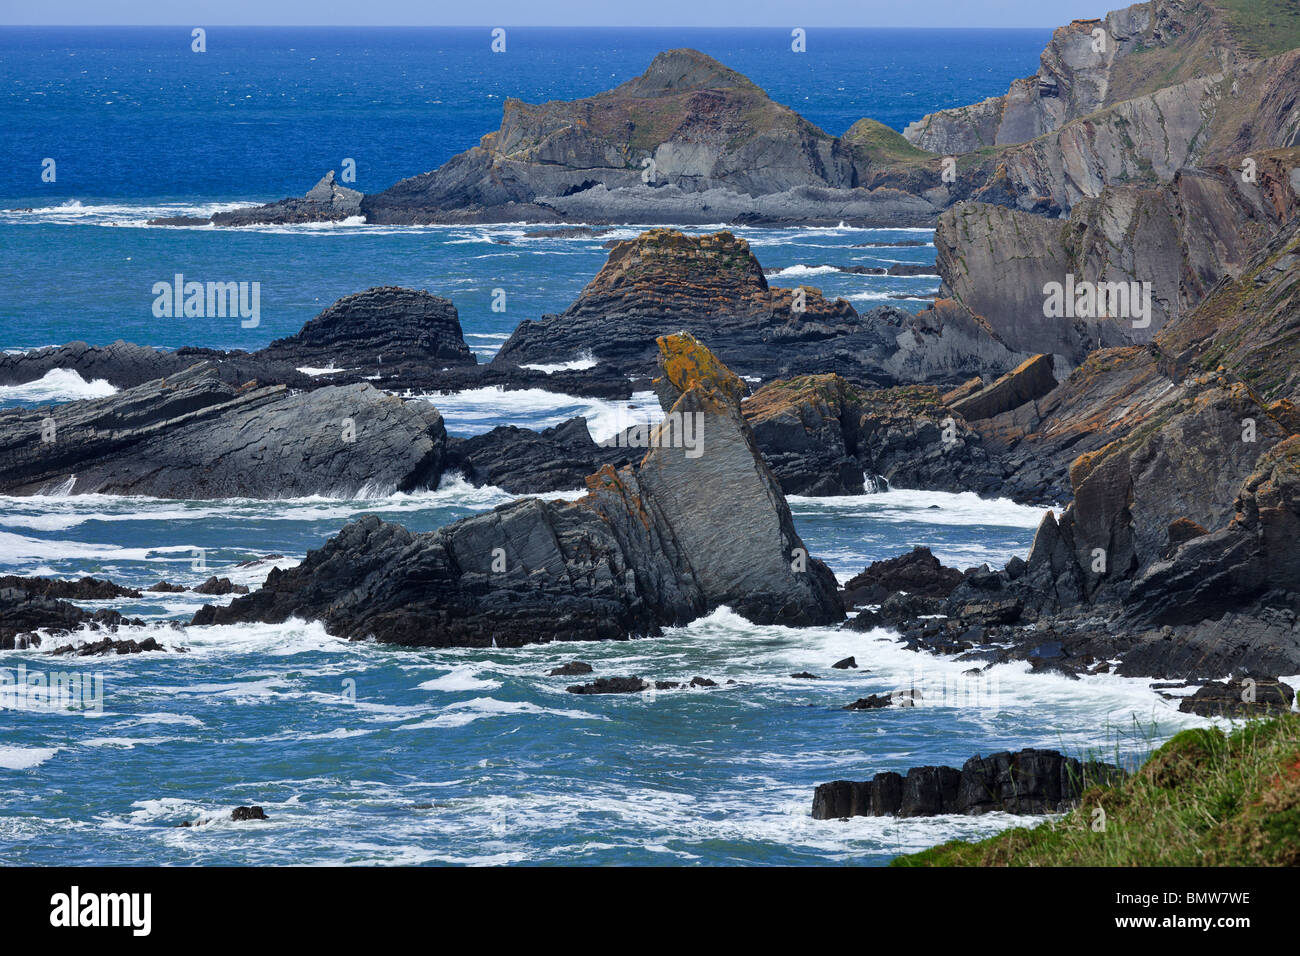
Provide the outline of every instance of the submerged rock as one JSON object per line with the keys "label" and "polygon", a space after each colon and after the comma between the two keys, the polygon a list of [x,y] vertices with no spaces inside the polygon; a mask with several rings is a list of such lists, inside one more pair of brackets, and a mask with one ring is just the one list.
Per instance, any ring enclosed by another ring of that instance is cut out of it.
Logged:
{"label": "submerged rock", "polygon": [[581,661],[572,661],[552,669],[548,672],[548,676],[575,676],[593,673],[593,667],[588,663]]}
{"label": "submerged rock", "polygon": [[607,677],[599,678],[594,682],[582,685],[574,685],[566,688],[567,692],[582,695],[590,695],[624,693],[638,693],[650,688],[650,684],[637,676],[629,677]]}

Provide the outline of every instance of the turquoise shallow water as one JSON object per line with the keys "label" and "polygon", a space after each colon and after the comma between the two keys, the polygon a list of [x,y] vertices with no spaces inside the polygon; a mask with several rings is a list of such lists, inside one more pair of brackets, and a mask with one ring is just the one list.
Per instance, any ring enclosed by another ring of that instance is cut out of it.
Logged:
{"label": "turquoise shallow water", "polygon": [[[962,676],[968,665],[902,651],[889,634],[755,627],[725,611],[658,637],[626,642],[480,650],[410,651],[334,640],[313,624],[176,629],[202,602],[186,594],[150,596],[123,609],[150,622],[139,632],[187,653],[69,660],[27,652],[0,652],[0,863],[877,863],[956,835],[982,835],[1017,822],[1006,817],[814,822],[808,812],[816,783],[1031,745],[1135,757],[1157,738],[1191,722],[1141,682],[1105,676],[1076,681],[999,666],[978,682]],[[23,349],[75,340],[254,348],[295,330],[337,297],[382,283],[415,286],[454,299],[471,346],[486,359],[520,320],[564,309],[605,261],[604,241],[637,234],[627,227],[593,239],[526,238],[526,227],[153,229],[145,219],[297,194],[343,155],[359,155],[363,189],[436,165],[497,124],[503,94],[535,99],[587,95],[640,72],[659,48],[695,45],[737,67],[833,133],[870,114],[899,127],[929,109],[988,97],[1033,69],[1047,32],[810,33],[819,57],[783,62],[771,54],[779,32],[521,32],[506,63],[485,58],[476,33],[210,31],[210,60],[193,61],[168,31],[0,31],[1,148],[25,162],[57,154],[61,178],[47,189],[16,176],[0,184],[0,349]],[[439,491],[366,500],[178,502],[104,497],[0,499],[0,573],[97,575],[136,586],[225,575],[255,587],[273,565],[290,566],[357,515],[373,512],[424,531],[509,500],[451,479]],[[905,490],[855,498],[790,500],[804,541],[842,577],[919,543],[960,567],[1026,553],[1040,513],[1005,502]],[[934,248],[887,245],[930,238],[924,230],[741,230],[777,284],[812,283],[863,308],[936,290],[936,277],[859,277],[817,267],[932,262]],[[584,413],[598,430],[615,420],[620,406],[541,392],[434,396],[453,434],[472,434],[506,421],[539,428]],[[152,284],[181,272],[189,279],[261,282],[262,325],[250,330],[231,320],[160,321],[151,316]],[[576,697],[544,672],[570,658],[589,660],[600,673],[677,680],[706,675],[723,686],[620,697]],[[0,391],[0,408],[103,394],[105,387],[59,374],[44,382]],[[72,701],[3,684],[21,670],[28,679],[78,676],[103,693]],[[928,706],[869,714],[840,709],[855,698],[916,684]],[[176,827],[251,802],[266,807],[267,823]],[[829,664],[852,653],[862,669],[833,671]],[[505,313],[490,310],[493,289],[507,290]]]}

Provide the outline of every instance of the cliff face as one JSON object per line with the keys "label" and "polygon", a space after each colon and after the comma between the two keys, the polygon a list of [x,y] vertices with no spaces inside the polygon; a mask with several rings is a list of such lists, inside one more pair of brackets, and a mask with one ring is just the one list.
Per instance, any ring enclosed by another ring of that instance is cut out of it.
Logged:
{"label": "cliff face", "polygon": [[[904,134],[912,144],[933,152],[960,157],[958,181],[944,188],[948,199],[971,198],[1034,211],[1067,212],[1080,200],[1098,197],[1107,185],[1169,183],[1184,167],[1223,165],[1238,169],[1243,157],[1300,144],[1300,104],[1296,99],[1300,61],[1300,13],[1270,0],[1232,6],[1189,0],[1155,0],[1108,14],[1104,21],[1078,21],[1057,30],[1035,77],[1017,81],[1006,96],[928,116],[908,127]],[[1104,49],[1094,49],[1093,30],[1105,31]],[[945,197],[932,190],[927,197],[941,203]]]}
{"label": "cliff face", "polygon": [[[1060,128],[1067,122],[1131,98],[1150,93],[1201,74],[1218,72],[1242,54],[1221,13],[1210,4],[1188,0],[1155,0],[1108,13],[1104,19],[1079,19],[1055,30],[1034,76],[1015,81],[1007,94],[969,106],[932,113],[909,125],[903,134],[911,143],[929,151],[948,154],[962,153],[988,146],[1022,143]],[[1104,31],[1100,39],[1093,32]]]}
{"label": "cliff face", "polygon": [[[968,202],[941,215],[936,233],[937,268],[943,279],[941,294],[951,296],[985,319],[1011,348],[1056,353],[1064,370],[1076,366],[1092,348],[1149,342],[1173,316],[1189,314],[1222,278],[1237,275],[1260,246],[1300,207],[1291,169],[1300,161],[1300,148],[1262,154],[1253,181],[1245,181],[1237,171],[1222,167],[1181,170],[1167,186],[1104,186],[1097,198],[1078,202],[1065,222],[1001,207]],[[1143,301],[1122,311],[1045,315],[1049,283],[1066,287],[1067,280],[1080,289],[1085,284],[1138,283]]]}

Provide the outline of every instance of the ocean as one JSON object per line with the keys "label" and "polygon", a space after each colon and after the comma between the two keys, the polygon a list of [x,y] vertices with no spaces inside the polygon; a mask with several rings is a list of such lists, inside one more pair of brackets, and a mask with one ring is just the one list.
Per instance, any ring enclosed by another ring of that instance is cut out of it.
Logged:
{"label": "ocean", "polygon": [[[0,651],[0,864],[428,863],[875,864],[953,837],[979,837],[1025,821],[1004,815],[820,822],[808,814],[815,784],[1033,745],[1133,762],[1178,728],[1201,724],[1139,681],[1104,675],[1074,680],[1007,664],[971,678],[970,664],[906,651],[890,633],[754,626],[725,609],[654,639],[483,650],[405,650],[333,639],[319,625],[176,627],[210,597],[160,593],[117,607],[148,622],[125,636],[152,636],[187,653],[85,659]],[[1048,30],[808,30],[808,54],[789,54],[789,31],[509,29],[506,54],[490,54],[488,29],[209,29],[206,54],[191,53],[188,28],[60,29],[0,29],[0,147],[12,172],[0,184],[0,349],[21,350],[75,340],[253,349],[292,332],[340,296],[386,283],[426,289],[456,302],[470,347],[487,360],[520,320],[563,310],[606,260],[605,241],[637,235],[633,226],[585,237],[532,236],[530,226],[398,227],[345,224],[237,229],[147,227],[151,216],[204,213],[301,194],[326,171],[354,158],[359,188],[375,190],[438,165],[496,127],[507,95],[534,101],[587,96],[639,74],[659,50],[688,45],[713,55],[835,135],[867,115],[899,129],[928,111],[990,97],[1034,70]],[[142,588],[162,579],[194,585],[213,573],[253,587],[367,512],[425,531],[511,499],[452,477],[436,490],[378,498],[187,501],[101,496],[0,498],[0,574],[94,575]],[[896,489],[859,497],[790,499],[800,535],[843,581],[870,562],[925,544],[949,565],[1000,564],[1027,551],[1042,511],[972,495]],[[939,278],[853,275],[829,267],[933,262],[927,231],[739,228],[777,284],[811,283],[865,310],[883,302],[919,309]],[[627,404],[545,393],[484,390],[432,397],[452,434],[471,435],[505,423],[541,428],[584,413],[600,438]],[[260,282],[261,322],[155,319],[151,286],[179,274],[200,280]],[[679,681],[704,675],[719,687],[579,698],[547,670],[575,657],[609,673]],[[110,393],[112,387],[62,370],[31,384],[0,389],[0,409]],[[71,707],[40,691],[6,691],[3,674],[77,675],[100,693]],[[856,697],[917,685],[926,706],[871,712],[843,711]],[[264,806],[268,821],[238,825],[219,819],[240,803]],[[41,182],[43,159],[55,159],[56,181]],[[506,311],[492,311],[495,289],[505,290]],[[859,670],[829,668],[852,654]]]}

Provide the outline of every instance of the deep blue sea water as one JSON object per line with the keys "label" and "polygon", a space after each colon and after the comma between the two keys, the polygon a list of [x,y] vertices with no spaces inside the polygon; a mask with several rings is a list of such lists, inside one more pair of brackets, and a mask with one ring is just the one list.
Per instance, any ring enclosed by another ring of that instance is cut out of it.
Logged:
{"label": "deep blue sea water", "polygon": [[[26,652],[0,653],[0,671],[102,677],[101,707],[43,706],[40,693],[0,693],[0,863],[877,863],[955,836],[980,836],[1019,822],[1008,817],[813,822],[808,811],[816,783],[1031,745],[1133,758],[1179,727],[1196,723],[1140,682],[1105,676],[1075,681],[1001,666],[974,680],[967,664],[905,652],[889,634],[753,626],[725,610],[656,639],[485,650],[409,651],[334,640],[313,624],[176,629],[203,601],[184,594],[153,596],[121,607],[152,622],[140,631],[188,653],[70,660]],[[455,300],[471,347],[487,358],[520,320],[564,309],[605,260],[604,240],[637,234],[627,227],[596,238],[526,238],[527,226],[404,228],[348,225],[228,230],[146,228],[150,216],[202,211],[299,194],[346,156],[357,160],[360,188],[373,190],[438,165],[497,126],[504,96],[538,100],[589,95],[640,73],[658,50],[690,45],[718,57],[833,134],[868,115],[899,128],[928,111],[1004,92],[1011,79],[1031,73],[1049,32],[810,30],[808,54],[790,55],[788,30],[510,30],[506,55],[489,53],[487,30],[209,29],[207,54],[190,53],[188,29],[0,29],[0,151],[8,168],[0,192],[0,349],[24,349],[74,340],[253,348],[293,331],[340,296],[382,283],[416,286]],[[273,565],[290,566],[352,518],[369,511],[425,531],[509,499],[450,478],[440,490],[374,499],[186,502],[100,496],[0,499],[0,573],[105,576],[125,584],[196,583],[214,572],[256,587]],[[1003,501],[911,490],[850,498],[790,500],[803,539],[843,577],[920,543],[959,567],[1025,554],[1041,513]],[[810,282],[863,308],[936,290],[938,278],[849,276],[819,266],[933,261],[933,246],[886,246],[924,230],[740,229],[777,283]],[[507,422],[540,427],[586,413],[596,429],[611,428],[621,405],[534,392],[487,391],[432,397],[457,435]],[[150,286],[180,271],[189,278],[261,282],[262,322],[154,319]],[[545,671],[571,657],[591,661],[600,673],[682,680],[698,674],[735,685],[621,697],[575,697]],[[103,394],[106,386],[56,374],[41,383],[0,390],[0,408]],[[927,706],[874,713],[843,712],[849,700],[910,685],[921,687]],[[253,802],[267,808],[268,823],[176,828]],[[40,183],[42,158],[57,160],[57,182]],[[862,669],[836,672],[829,664],[852,653]],[[506,313],[489,308],[495,288],[507,290]]]}

